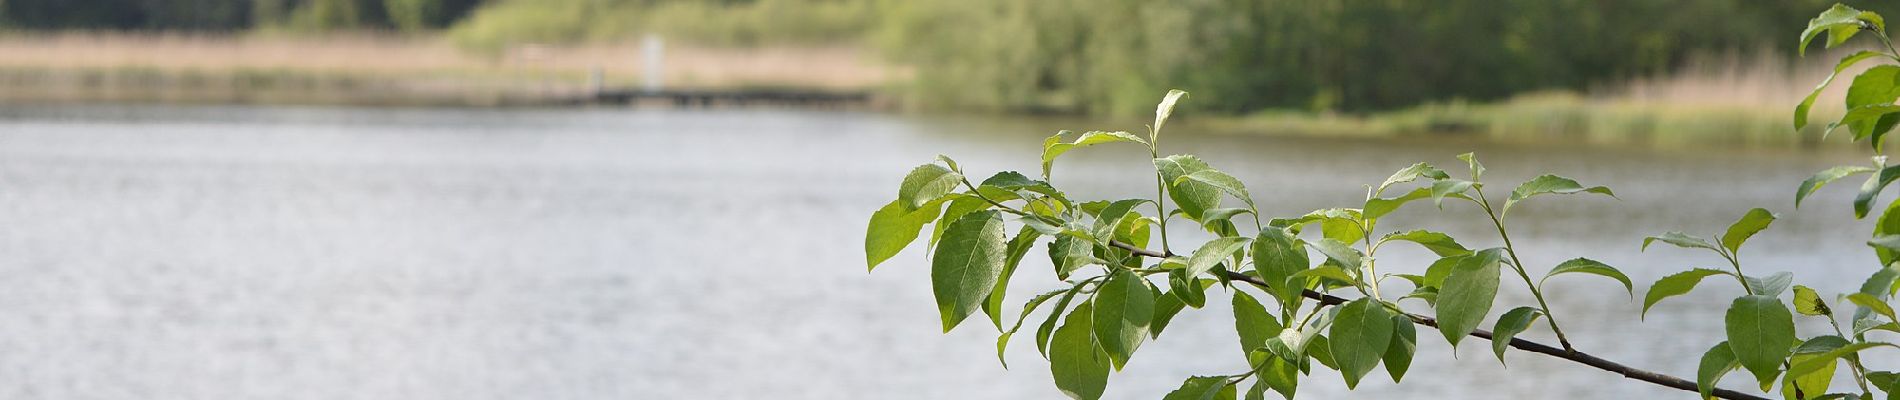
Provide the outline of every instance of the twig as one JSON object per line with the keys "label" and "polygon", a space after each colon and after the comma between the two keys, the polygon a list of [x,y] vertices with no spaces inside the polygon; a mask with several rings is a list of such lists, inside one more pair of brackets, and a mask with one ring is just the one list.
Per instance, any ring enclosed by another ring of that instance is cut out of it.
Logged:
{"label": "twig", "polygon": [[[1578,351],[1572,351],[1520,338],[1514,338],[1508,343],[1511,347],[1583,364],[1603,370],[1620,374],[1624,377],[1663,386],[1693,392],[1699,392],[1696,382],[1665,374],[1635,368]],[[1719,398],[1734,400],[1770,400],[1763,397],[1721,388],[1714,388],[1711,394]],[[1345,303],[1347,299],[1311,290],[1304,290],[1302,296],[1315,300],[1324,305],[1335,305]],[[1154,258],[1165,258],[1166,254],[1119,242],[1109,242],[1112,246],[1127,250],[1136,255]],[[1230,271],[1223,271],[1226,279],[1267,287],[1268,283],[1256,276]],[[1430,317],[1406,313],[1402,313],[1416,324],[1437,328],[1437,321]],[[1477,328],[1469,336],[1492,340],[1492,332]]]}

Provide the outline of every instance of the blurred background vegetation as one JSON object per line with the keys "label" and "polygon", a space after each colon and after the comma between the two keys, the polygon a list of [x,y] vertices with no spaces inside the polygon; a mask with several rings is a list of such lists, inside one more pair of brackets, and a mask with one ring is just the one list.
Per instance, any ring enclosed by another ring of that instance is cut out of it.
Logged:
{"label": "blurred background vegetation", "polygon": [[[1167,2],[1121,0],[13,0],[0,0],[0,30],[28,35],[70,31],[309,37],[345,32],[438,41],[476,59],[501,59],[522,46],[626,46],[651,33],[680,46],[730,49],[859,48],[884,69],[900,71],[865,82],[905,107],[1003,113],[1046,113],[1133,116],[1148,112],[1155,96],[1169,88],[1189,88],[1196,100],[1185,104],[1205,114],[1250,117],[1271,125],[1314,130],[1429,130],[1503,126],[1491,116],[1525,111],[1569,113],[1566,134],[1582,135],[1614,125],[1656,126],[1639,111],[1660,97],[1680,112],[1761,119],[1730,107],[1710,111],[1698,101],[1738,102],[1735,86],[1768,86],[1742,104],[1773,96],[1775,108],[1811,82],[1813,66],[1831,63],[1830,55],[1799,60],[1788,55],[1804,20],[1837,0],[1424,0],[1191,0]],[[1846,1],[1856,7],[1892,14],[1900,9],[1890,2]],[[1341,116],[1385,116],[1375,125]],[[1708,87],[1680,90],[1681,77]]]}

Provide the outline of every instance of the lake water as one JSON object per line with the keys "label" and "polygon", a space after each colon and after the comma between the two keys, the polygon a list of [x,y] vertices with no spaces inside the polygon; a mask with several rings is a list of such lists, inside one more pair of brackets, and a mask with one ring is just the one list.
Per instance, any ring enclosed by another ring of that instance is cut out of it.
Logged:
{"label": "lake water", "polygon": [[[869,214],[893,197],[903,173],[941,153],[956,157],[971,174],[1037,170],[1040,139],[1057,129],[1141,129],[1062,122],[913,117],[853,112],[564,110],[474,110],[129,106],[0,106],[0,397],[19,399],[836,399],[1060,398],[1030,340],[1018,336],[1006,371],[994,359],[994,329],[976,321],[940,335],[922,252],[914,247],[867,275],[861,237]],[[1510,222],[1527,262],[1538,271],[1582,254],[1621,267],[1644,289],[1656,278],[1685,268],[1721,266],[1714,256],[1667,248],[1637,252],[1641,237],[1673,229],[1712,235],[1750,207],[1768,207],[1784,217],[1742,252],[1751,274],[1786,270],[1825,293],[1850,292],[1873,269],[1863,221],[1852,220],[1847,203],[1858,180],[1830,187],[1799,211],[1792,206],[1792,190],[1805,176],[1830,165],[1861,162],[1858,153],[1756,150],[1650,151],[1573,145],[1489,144],[1457,139],[1362,140],[1193,134],[1191,121],[1170,125],[1165,151],[1196,154],[1246,181],[1268,215],[1292,216],[1320,207],[1349,206],[1392,171],[1421,160],[1463,171],[1454,154],[1479,151],[1496,194],[1537,173],[1550,172],[1613,187],[1622,198],[1549,196],[1519,207]],[[1665,302],[1644,322],[1616,283],[1582,275],[1557,279],[1548,287],[1559,317],[1580,349],[1628,364],[1692,378],[1699,355],[1722,336],[1720,312],[1740,290],[1714,278],[1698,293]],[[1569,362],[1514,352],[1503,369],[1480,340],[1453,353],[1432,331],[1421,332],[1420,358],[1401,387],[1375,371],[1353,398],[1693,398]],[[1109,398],[1158,398],[1187,376],[1244,370],[1223,293],[1215,292],[1207,309],[1187,312],[1110,381]],[[1077,199],[1109,199],[1153,195],[1147,153],[1132,147],[1101,146],[1072,152],[1057,168],[1055,181]],[[1452,233],[1470,246],[1496,246],[1471,208],[1449,203],[1442,213],[1418,204],[1385,221],[1382,230],[1426,228]],[[1056,284],[1041,257],[1031,257],[1013,286],[1009,309]],[[1300,386],[1303,398],[1348,398],[1336,373],[1317,372]],[[1385,272],[1421,271],[1428,261],[1419,250],[1395,248],[1380,254]],[[1506,280],[1504,303],[1528,304],[1523,290]],[[1750,379],[1738,372],[1723,386],[1746,389]],[[1527,337],[1553,341],[1540,324]],[[1205,235],[1177,234],[1176,243],[1193,243]],[[1807,320],[1804,335],[1826,329]]]}

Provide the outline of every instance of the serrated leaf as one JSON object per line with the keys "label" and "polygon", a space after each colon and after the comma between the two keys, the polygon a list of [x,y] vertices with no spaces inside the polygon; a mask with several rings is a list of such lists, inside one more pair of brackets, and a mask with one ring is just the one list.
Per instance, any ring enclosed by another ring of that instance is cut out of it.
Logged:
{"label": "serrated leaf", "polygon": [[1426,163],[1421,162],[1397,171],[1377,187],[1374,193],[1381,193],[1390,186],[1401,183],[1410,182],[1422,177],[1436,180],[1449,178],[1448,174],[1441,170]]}
{"label": "serrated leaf", "polygon": [[1699,248],[1713,250],[1718,248],[1703,239],[1684,234],[1680,232],[1671,231],[1657,236],[1646,237],[1640,250],[1645,251],[1654,241],[1661,241],[1682,248]]}
{"label": "serrated leaf", "polygon": [[1063,142],[1062,138],[1069,131],[1062,131],[1045,139],[1043,148],[1042,161],[1042,172],[1044,179],[1049,179],[1054,161],[1061,155],[1073,149],[1106,143],[1123,142],[1148,143],[1139,137],[1125,132],[1115,132],[1093,131],[1084,133],[1071,142]]}
{"label": "serrated leaf", "polygon": [[1499,249],[1493,248],[1480,251],[1459,260],[1445,279],[1444,286],[1439,292],[1436,309],[1439,330],[1454,347],[1481,324],[1493,304],[1499,286],[1501,257]]}
{"label": "serrated leaf", "polygon": [[922,227],[937,218],[941,208],[934,204],[911,211],[906,211],[900,201],[894,201],[881,208],[872,215],[866,232],[865,247],[868,271],[900,252],[918,237]]}
{"label": "serrated leaf", "polygon": [[1171,116],[1178,101],[1187,97],[1188,92],[1176,89],[1171,89],[1164,97],[1161,102],[1157,104],[1154,124],[1151,131],[1150,142],[1152,143],[1158,140],[1158,135],[1164,125]]}
{"label": "serrated leaf", "polygon": [[1402,315],[1393,315],[1393,322],[1394,333],[1390,345],[1383,355],[1382,362],[1389,375],[1395,383],[1399,382],[1408,370],[1416,351],[1416,329],[1411,319]]}
{"label": "serrated leaf", "polygon": [[1422,246],[1440,257],[1468,254],[1472,251],[1455,241],[1452,237],[1443,233],[1423,230],[1413,230],[1390,234],[1380,239],[1381,243],[1395,240],[1412,242]]}
{"label": "serrated leaf", "polygon": [[1207,184],[1217,188],[1242,201],[1250,206],[1254,205],[1253,200],[1242,182],[1236,178],[1223,172],[1213,169],[1204,169],[1176,178],[1177,185],[1185,181],[1195,181]]}
{"label": "serrated leaf", "polygon": [[1797,285],[1793,287],[1794,293],[1793,303],[1795,311],[1801,314],[1810,316],[1831,315],[1831,310],[1821,298],[1816,291],[1805,286]]}
{"label": "serrated leaf", "polygon": [[1247,354],[1252,351],[1266,346],[1269,338],[1273,338],[1284,329],[1268,311],[1253,297],[1244,292],[1236,290],[1232,298],[1232,309],[1234,316],[1236,330],[1238,334],[1241,354]]}
{"label": "serrated leaf", "polygon": [[1764,277],[1746,277],[1745,280],[1750,291],[1757,295],[1777,296],[1786,291],[1792,283],[1793,278],[1792,273],[1783,271],[1775,273]]}
{"label": "serrated leaf", "polygon": [[1733,301],[1725,315],[1725,325],[1727,337],[1731,349],[1742,366],[1753,374],[1765,387],[1773,384],[1774,380],[1781,372],[1781,365],[1791,354],[1790,345],[1797,340],[1791,313],[1779,299],[1763,295],[1749,295],[1740,297]]}
{"label": "serrated leaf", "polygon": [[1645,296],[1642,314],[1646,317],[1646,312],[1655,304],[1666,298],[1689,293],[1703,278],[1716,275],[1733,275],[1728,272],[1714,269],[1701,268],[1670,275],[1659,279],[1648,291]]}
{"label": "serrated leaf", "polygon": [[1305,284],[1305,280],[1293,280],[1294,275],[1309,268],[1311,264],[1302,242],[1284,229],[1270,227],[1262,230],[1252,244],[1253,259],[1256,274],[1269,285],[1273,295],[1279,300],[1283,308],[1290,310],[1297,310]]}
{"label": "serrated leaf", "polygon": [[[1796,108],[1794,124],[1797,131],[1803,128],[1808,124],[1809,112],[1818,96],[1842,71],[1860,61],[1880,56],[1881,53],[1873,51],[1859,51],[1845,57],[1837,63],[1832,72],[1816,86],[1814,90],[1808,95],[1803,100]],[[1799,193],[1797,199],[1797,207],[1799,206]],[[1821,185],[1815,185],[1816,189]]]}
{"label": "serrated leaf", "polygon": [[1003,219],[999,211],[986,211],[967,215],[951,224],[935,251],[932,263],[932,285],[945,332],[949,331],[983,305],[1003,269],[1006,253]]}
{"label": "serrated leaf", "polygon": [[1562,263],[1548,272],[1538,286],[1542,286],[1543,282],[1559,274],[1572,273],[1581,273],[1598,275],[1614,279],[1626,286],[1626,291],[1633,295],[1633,284],[1627,276],[1615,268],[1597,261],[1585,258],[1575,258]]}
{"label": "serrated leaf", "polygon": [[1720,240],[1723,246],[1729,250],[1731,254],[1738,252],[1743,243],[1755,234],[1769,226],[1778,216],[1773,213],[1761,208],[1754,208],[1746,212],[1744,216],[1730,226]]}
{"label": "serrated leaf", "polygon": [[1501,363],[1505,363],[1504,355],[1512,338],[1528,329],[1530,325],[1543,315],[1542,311],[1532,307],[1519,307],[1506,312],[1499,317],[1493,330],[1491,342],[1494,353]]}
{"label": "serrated leaf", "polygon": [[1795,200],[1796,207],[1800,206],[1802,201],[1808,196],[1831,182],[1852,175],[1873,172],[1873,168],[1858,166],[1837,166],[1817,173],[1803,182],[1797,189]]}
{"label": "serrated leaf", "polygon": [[1144,278],[1126,269],[1117,268],[1097,290],[1094,300],[1092,318],[1095,338],[1109,357],[1116,370],[1120,370],[1147,337],[1149,326],[1154,316],[1154,297]]}
{"label": "serrated leaf", "polygon": [[1244,237],[1224,237],[1209,241],[1196,249],[1187,262],[1186,271],[1189,276],[1198,276],[1210,270],[1215,266],[1228,259],[1236,253],[1244,250],[1251,239]]}
{"label": "serrated leaf", "polygon": [[1507,212],[1515,203],[1534,196],[1548,194],[1594,193],[1615,197],[1614,193],[1606,187],[1602,186],[1585,187],[1574,180],[1556,175],[1545,174],[1534,178],[1521,184],[1513,191],[1503,207],[1503,212]]}
{"label": "serrated leaf", "polygon": [[1186,379],[1180,387],[1164,396],[1163,400],[1215,400],[1223,390],[1227,388],[1228,376],[1197,376]]}
{"label": "serrated leaf", "polygon": [[1362,298],[1343,304],[1329,331],[1331,352],[1350,390],[1380,362],[1389,346],[1393,333],[1391,314],[1379,303],[1370,299]]}
{"label": "serrated leaf", "polygon": [[1724,341],[1717,344],[1707,351],[1700,359],[1697,376],[1697,388],[1703,399],[1712,398],[1711,393],[1723,376],[1741,366],[1736,359],[1734,353],[1730,350],[1728,342]]}
{"label": "serrated leaf", "polygon": [[1051,370],[1056,386],[1066,395],[1073,399],[1086,400],[1099,399],[1104,392],[1110,367],[1110,358],[1092,338],[1091,303],[1085,302],[1076,307],[1068,316],[1065,323],[1055,332],[1049,351]]}
{"label": "serrated leaf", "polygon": [[906,176],[901,185],[898,194],[898,199],[904,211],[914,210],[931,201],[950,193],[963,179],[962,175],[940,165],[934,164],[925,164],[915,168]]}
{"label": "serrated leaf", "polygon": [[1222,190],[1204,182],[1179,179],[1197,172],[1212,169],[1207,164],[1196,157],[1188,155],[1176,155],[1152,160],[1166,182],[1170,182],[1168,196],[1175,202],[1176,206],[1192,220],[1200,221],[1205,210],[1219,207]]}
{"label": "serrated leaf", "polygon": [[1816,36],[1823,32],[1829,33],[1829,37],[1826,43],[1826,48],[1831,48],[1842,43],[1859,31],[1862,11],[1837,3],[1833,7],[1810,20],[1808,25],[1801,34],[1801,40],[1798,47],[1798,54],[1804,55],[1808,43]]}

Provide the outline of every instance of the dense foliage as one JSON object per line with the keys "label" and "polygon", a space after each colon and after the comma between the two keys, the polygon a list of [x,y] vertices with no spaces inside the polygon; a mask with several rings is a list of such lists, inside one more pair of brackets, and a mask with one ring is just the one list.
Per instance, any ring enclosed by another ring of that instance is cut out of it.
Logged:
{"label": "dense foliage", "polygon": [[37,30],[72,29],[177,31],[234,31],[266,27],[279,27],[310,30],[386,28],[413,30],[444,27],[459,20],[483,0],[84,0],[0,0],[0,27]]}
{"label": "dense foliage", "polygon": [[[1750,238],[1771,226],[1778,216],[1762,208],[1748,210],[1722,234],[1708,239],[1672,231],[1642,239],[1643,248],[1664,244],[1720,256],[1728,268],[1694,269],[1659,279],[1643,295],[1644,313],[1670,297],[1687,295],[1707,277],[1731,279],[1745,291],[1723,314],[1726,341],[1712,344],[1703,354],[1693,382],[1592,357],[1572,347],[1547,295],[1625,297],[1624,293],[1547,293],[1542,283],[1559,276],[1596,275],[1636,292],[1630,278],[1610,265],[1580,256],[1553,266],[1525,265],[1511,239],[1507,216],[1520,202],[1554,200],[1555,195],[1615,196],[1610,189],[1554,175],[1536,176],[1504,194],[1490,189],[1483,179],[1485,168],[1472,153],[1458,156],[1465,165],[1457,175],[1423,162],[1407,166],[1368,189],[1364,202],[1280,219],[1261,215],[1244,183],[1192,155],[1162,155],[1158,139],[1184,92],[1172,90],[1161,102],[1145,135],[1122,132],[1059,133],[1044,140],[1039,180],[1017,172],[1000,172],[977,184],[948,156],[915,168],[902,180],[896,199],[871,215],[864,247],[872,269],[921,237],[928,225],[932,287],[945,332],[980,312],[996,327],[998,359],[1035,312],[1048,305],[1031,341],[1048,361],[1056,388],[1075,399],[1102,398],[1109,374],[1126,366],[1143,342],[1158,337],[1179,312],[1203,307],[1216,287],[1230,296],[1240,348],[1249,363],[1230,373],[1190,377],[1167,399],[1259,399],[1271,391],[1293,399],[1302,377],[1316,366],[1340,371],[1349,389],[1382,367],[1394,382],[1403,379],[1415,352],[1421,325],[1455,346],[1471,337],[1487,339],[1501,363],[1512,347],[1566,359],[1642,381],[1734,400],[1761,397],[1715,387],[1726,374],[1744,369],[1760,383],[1759,390],[1789,399],[1900,398],[1900,374],[1872,370],[1860,360],[1900,349],[1880,336],[1900,333],[1900,319],[1890,304],[1900,285],[1900,202],[1889,202],[1868,243],[1881,261],[1858,291],[1834,297],[1797,284],[1791,272],[1750,274],[1739,255]],[[1881,154],[1884,135],[1900,122],[1900,55],[1888,41],[1884,20],[1877,14],[1837,5],[1813,20],[1799,35],[1803,44],[1822,36],[1830,48],[1860,33],[1877,38],[1882,49],[1848,55],[1839,69],[1868,60],[1893,61],[1855,76],[1845,99],[1849,112],[1827,130],[1843,129]],[[1143,146],[1153,159],[1155,198],[1088,201],[1072,198],[1052,184],[1056,160],[1069,151],[1097,145]],[[1494,230],[1496,247],[1473,248],[1447,234],[1421,229],[1394,229],[1379,222],[1409,204],[1428,200],[1439,207],[1475,207]],[[1870,166],[1841,166],[1821,172],[1796,188],[1796,205],[1832,180],[1870,172],[1854,201],[1857,218],[1870,215],[1876,198],[1900,173],[1882,154]],[[1021,262],[1041,242],[1061,283],[1010,313],[1005,297]],[[1379,249],[1401,243],[1421,246],[1439,257],[1420,275],[1380,273]],[[1186,248],[1168,240],[1170,222],[1184,222],[1217,238]],[[1499,286],[1522,283],[1536,304],[1497,304]],[[1514,338],[1539,327],[1551,330],[1560,348]],[[1809,333],[1797,328],[1796,315],[1818,319],[1829,328]],[[1797,106],[1795,128],[1805,125],[1812,95]],[[1832,387],[1837,374],[1855,383],[1853,388]],[[1430,316],[1411,313],[1399,303],[1429,309]]]}

